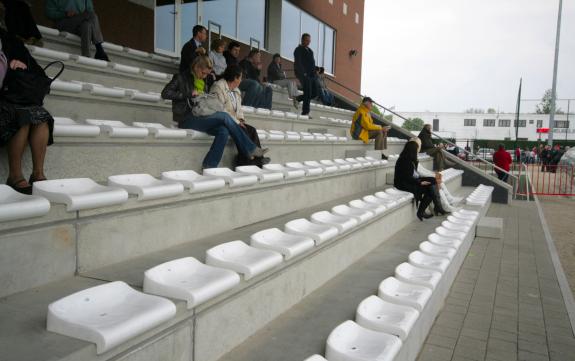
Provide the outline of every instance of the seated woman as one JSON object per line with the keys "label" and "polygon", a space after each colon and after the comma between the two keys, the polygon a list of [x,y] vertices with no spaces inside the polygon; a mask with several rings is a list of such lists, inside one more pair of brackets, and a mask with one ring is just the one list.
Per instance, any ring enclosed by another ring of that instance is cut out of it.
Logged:
{"label": "seated woman", "polygon": [[[42,106],[15,104],[10,103],[7,99],[10,90],[5,90],[0,99],[0,146],[6,147],[9,161],[9,174],[5,183],[17,191],[26,194],[32,194],[32,182],[45,180],[44,163],[47,146],[53,143],[52,134],[54,121],[52,117]],[[21,71],[32,71],[39,68],[39,66],[21,41],[0,28],[1,49],[6,59],[6,75],[10,76],[10,72]],[[24,178],[22,170],[22,158],[25,148],[30,144],[33,166],[32,173],[28,181]]]}
{"label": "seated woman", "polygon": [[[242,100],[240,91],[238,87],[242,80],[243,69],[238,65],[231,65],[225,69],[222,75],[222,79],[215,82],[210,89],[210,93],[215,94],[222,103],[226,112],[230,115],[252,141],[259,147],[261,146],[258,134],[256,128],[246,123],[244,117],[241,104]],[[261,167],[265,164],[269,163],[269,158],[261,157],[256,157],[253,159],[249,159],[239,154],[237,161],[237,165],[256,165]]]}
{"label": "seated woman", "polygon": [[223,53],[226,46],[226,41],[222,39],[214,39],[211,45],[211,49],[209,53],[209,57],[213,64],[213,72],[216,76],[217,79],[220,79],[223,73],[227,66],[226,59]]}
{"label": "seated woman", "polygon": [[432,177],[421,177],[417,171],[418,163],[417,155],[418,153],[418,143],[409,140],[406,144],[397,161],[395,166],[394,185],[397,189],[413,193],[417,204],[418,203],[417,217],[421,220],[430,218],[434,215],[425,212],[428,207],[433,201],[435,213],[439,215],[443,215],[448,213],[442,207],[438,192],[436,185],[436,179]]}
{"label": "seated woman", "polygon": [[29,3],[22,0],[0,0],[5,9],[5,21],[8,32],[14,35],[27,44],[39,46],[43,46],[42,36],[32,15]]}
{"label": "seated woman", "polygon": [[221,159],[229,136],[234,140],[239,153],[250,159],[263,156],[266,150],[260,148],[252,142],[228,113],[224,112],[219,112],[206,116],[195,116],[192,112],[192,99],[207,92],[205,79],[212,71],[212,61],[206,56],[198,56],[193,61],[189,71],[177,73],[162,91],[162,98],[172,100],[173,119],[177,122],[180,128],[197,130],[215,136],[211,147],[204,159],[202,165],[203,169],[217,167]]}

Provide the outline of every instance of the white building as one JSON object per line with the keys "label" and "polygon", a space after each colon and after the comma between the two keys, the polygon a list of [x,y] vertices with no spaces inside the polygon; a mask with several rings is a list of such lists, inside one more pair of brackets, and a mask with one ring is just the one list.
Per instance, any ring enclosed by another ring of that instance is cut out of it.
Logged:
{"label": "white building", "polygon": [[[490,140],[496,140],[515,139],[515,121],[516,115],[512,113],[480,114],[473,113],[429,112],[400,112],[401,115],[407,118],[420,118],[427,124],[432,124],[434,132],[445,138],[455,138],[457,142],[462,144],[469,140],[481,139]],[[518,138],[533,141],[540,140],[547,140],[548,134],[537,133],[537,128],[549,128],[549,115],[543,114],[521,113],[519,119]],[[554,141],[560,143],[561,140],[575,140],[575,126],[567,121],[567,115],[562,114],[555,117]],[[402,125],[404,120],[394,115],[393,120],[395,124]]]}

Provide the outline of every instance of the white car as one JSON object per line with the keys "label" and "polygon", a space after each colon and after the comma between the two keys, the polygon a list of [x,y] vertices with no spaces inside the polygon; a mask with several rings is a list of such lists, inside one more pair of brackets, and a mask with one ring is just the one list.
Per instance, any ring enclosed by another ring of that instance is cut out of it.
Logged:
{"label": "white car", "polygon": [[485,159],[483,160],[491,161],[493,160],[493,156],[494,150],[489,148],[480,148],[476,153],[476,157],[480,159]]}

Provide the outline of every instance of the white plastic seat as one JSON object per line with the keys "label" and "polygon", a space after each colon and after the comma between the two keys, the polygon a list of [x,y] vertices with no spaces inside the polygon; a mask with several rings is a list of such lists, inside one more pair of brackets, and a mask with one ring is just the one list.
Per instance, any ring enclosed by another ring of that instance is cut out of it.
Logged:
{"label": "white plastic seat", "polygon": [[463,218],[459,218],[455,216],[451,215],[450,214],[447,218],[447,221],[457,224],[464,225],[471,227],[474,225],[474,221]]}
{"label": "white plastic seat", "polygon": [[62,203],[67,205],[67,211],[76,211],[86,209],[115,205],[126,202],[128,198],[128,193],[123,189],[116,188],[100,185],[88,178],[75,178],[71,179],[64,179],[40,181],[33,184],[33,194],[44,197],[54,203]]}
{"label": "white plastic seat", "polygon": [[307,132],[299,132],[301,139],[301,141],[315,141],[315,138],[311,133]]}
{"label": "white plastic seat", "polygon": [[82,92],[83,88],[84,87],[80,84],[60,80],[56,79],[51,83],[50,88],[53,91],[60,91],[72,93],[78,93]]}
{"label": "white plastic seat", "polygon": [[376,159],[370,156],[366,156],[365,159],[368,161],[373,162],[378,166],[382,166],[388,164],[388,161],[386,160],[380,159]]}
{"label": "white plastic seat", "polygon": [[452,260],[457,252],[456,250],[450,247],[443,246],[432,243],[428,241],[425,241],[419,244],[419,250],[426,254],[433,256],[442,257]]}
{"label": "white plastic seat", "polygon": [[176,312],[176,308],[173,302],[164,298],[146,294],[136,291],[123,282],[117,281],[86,289],[53,302],[48,306],[47,327],[49,331],[96,344],[96,354],[101,354],[123,343],[128,340],[153,328],[174,317]]}
{"label": "white plastic seat", "polygon": [[402,344],[401,340],[397,337],[389,334],[370,330],[359,325],[353,321],[348,320],[333,329],[328,337],[326,345],[326,358],[330,361],[392,361],[395,357],[401,348]]}
{"label": "white plastic seat", "polygon": [[285,140],[285,134],[283,131],[275,130],[269,130],[270,131],[267,131],[269,140]]}
{"label": "white plastic seat", "polygon": [[161,95],[157,93],[146,93],[138,91],[134,92],[133,91],[131,95],[130,93],[130,99],[135,100],[147,102],[158,102],[162,100]]}
{"label": "white plastic seat", "polygon": [[123,46],[112,43],[107,42],[103,42],[102,45],[105,49],[120,52],[124,51],[125,48]]}
{"label": "white plastic seat", "polygon": [[438,271],[444,273],[448,267],[450,263],[449,259],[442,257],[432,256],[424,253],[418,250],[417,250],[409,254],[408,259],[411,264],[417,267]]}
{"label": "white plastic seat", "polygon": [[242,174],[233,171],[228,168],[209,168],[203,170],[203,175],[217,177],[224,179],[226,183],[232,188],[252,185],[258,183],[258,177],[254,175]]}
{"label": "white plastic seat", "polygon": [[286,167],[280,164],[267,164],[263,166],[263,169],[275,172],[282,172],[284,176],[285,179],[293,179],[298,178],[305,177],[306,173],[305,170],[301,169],[295,169]]}
{"label": "white plastic seat", "polygon": [[374,161],[370,161],[368,160],[364,157],[356,157],[355,159],[362,163],[370,164],[368,165],[371,167],[378,165],[379,165],[378,163]]}
{"label": "white plastic seat", "polygon": [[247,113],[255,113],[255,108],[254,108],[250,106],[246,106],[242,105],[242,112]]}
{"label": "white plastic seat", "polygon": [[327,141],[328,139],[328,138],[325,134],[321,133],[311,133],[316,141]]}
{"label": "white plastic seat", "polygon": [[466,233],[458,231],[449,230],[442,226],[440,226],[435,229],[436,233],[442,236],[453,238],[463,241],[466,237]]}
{"label": "white plastic seat", "polygon": [[35,195],[27,195],[17,192],[9,186],[5,185],[0,185],[0,222],[10,221],[19,219],[23,219],[41,216],[47,214],[50,209],[50,203],[46,198]]}
{"label": "white plastic seat", "polygon": [[103,87],[105,86],[93,86],[89,84],[84,84],[84,87],[87,87],[89,90],[91,95],[92,95],[115,98],[122,98],[126,96],[126,91],[122,89]]}
{"label": "white plastic seat", "polygon": [[307,251],[315,246],[315,242],[312,238],[305,236],[286,233],[277,228],[270,228],[258,232],[251,235],[250,240],[251,246],[264,249],[267,249],[281,253],[284,257],[285,261]]}
{"label": "white plastic seat", "polygon": [[285,112],[277,110],[272,110],[271,113],[272,116],[275,117],[281,118],[285,118]]}
{"label": "white plastic seat", "polygon": [[312,238],[315,241],[316,245],[320,244],[328,240],[333,238],[339,234],[338,228],[330,225],[324,224],[319,224],[313,223],[304,218],[300,218],[287,222],[284,226],[285,232],[292,234],[300,235]]}
{"label": "white plastic seat", "polygon": [[148,70],[144,70],[143,73],[144,76],[157,79],[163,80],[167,80],[170,76],[166,73],[156,71]]}
{"label": "white plastic seat", "polygon": [[140,128],[132,126],[129,126],[120,121],[108,120],[86,119],[87,124],[98,126],[111,137],[132,138],[144,138],[148,136],[149,132],[148,128]]}
{"label": "white plastic seat", "polygon": [[411,307],[388,302],[374,295],[366,298],[358,305],[355,318],[357,323],[361,326],[374,331],[386,333],[397,336],[403,341],[407,338],[411,330],[419,316],[419,311]]}
{"label": "white plastic seat", "polygon": [[59,36],[60,32],[60,31],[56,29],[43,26],[39,25],[37,25],[38,28],[41,33],[45,35],[58,36]]}
{"label": "white plastic seat", "polygon": [[285,140],[288,141],[302,141],[301,136],[298,132],[292,131],[285,131]]}
{"label": "white plastic seat", "polygon": [[355,163],[349,162],[343,159],[334,159],[334,163],[341,166],[350,166],[352,170],[362,168],[362,166],[359,162]]}
{"label": "white plastic seat", "polygon": [[317,161],[304,161],[304,165],[311,167],[322,168],[325,174],[334,173],[338,171],[338,167],[334,165],[328,166],[330,165],[324,165],[320,163]]}
{"label": "white plastic seat", "polygon": [[461,246],[462,242],[463,241],[453,238],[445,237],[440,235],[436,233],[431,233],[433,234],[428,235],[428,241],[434,244],[446,247],[450,247],[457,250]]}
{"label": "white plastic seat", "polygon": [[385,212],[387,208],[385,205],[370,203],[364,201],[359,199],[357,199],[349,202],[350,207],[365,211],[370,211],[376,215],[376,216],[381,214]]}
{"label": "white plastic seat", "polygon": [[271,115],[271,110],[263,108],[256,108],[255,110],[255,114],[269,116],[267,115]]}
{"label": "white plastic seat", "polygon": [[434,290],[438,284],[442,276],[440,272],[434,270],[417,267],[409,263],[405,262],[395,267],[395,277],[399,280],[404,282],[418,285],[430,288],[432,290]]}
{"label": "white plastic seat", "polygon": [[355,218],[360,224],[369,220],[374,217],[375,217],[375,213],[369,210],[362,210],[357,208],[353,208],[347,205],[337,205],[332,208],[332,213],[337,215]]}
{"label": "white plastic seat", "polygon": [[456,212],[455,213],[468,216],[475,216],[475,217],[479,216],[479,212],[472,210],[461,209]]}
{"label": "white plastic seat", "polygon": [[470,230],[470,226],[466,225],[467,224],[455,223],[448,220],[446,220],[441,223],[443,227],[449,230],[462,232],[467,234]]}
{"label": "white plastic seat", "polygon": [[173,129],[165,127],[163,124],[157,123],[138,122],[134,122],[132,126],[148,129],[153,136],[158,139],[172,139],[185,138],[187,137],[187,133],[185,129]]}
{"label": "white plastic seat", "polygon": [[346,161],[349,163],[360,165],[358,166],[362,168],[370,167],[371,165],[371,163],[365,162],[361,162],[354,158],[345,158],[345,162]]}
{"label": "white plastic seat", "polygon": [[194,130],[188,129],[186,129],[192,140],[193,139],[203,139],[207,140],[210,139],[210,141],[213,137],[213,136],[206,133]]}
{"label": "white plastic seat", "polygon": [[65,52],[59,51],[54,50],[42,47],[33,46],[29,46],[30,53],[31,53],[36,57],[38,56],[51,59],[65,61],[70,60],[70,54]]}
{"label": "white plastic seat", "polygon": [[394,277],[388,277],[380,283],[378,290],[378,296],[384,300],[392,303],[412,307],[421,312],[425,306],[432,294],[432,290],[430,288],[405,282],[400,281]]}
{"label": "white plastic seat", "polygon": [[297,169],[305,171],[306,176],[318,176],[324,173],[324,169],[320,167],[315,167],[307,166],[299,162],[286,162],[285,166],[292,169]]}
{"label": "white plastic seat", "polygon": [[124,65],[122,64],[112,63],[111,67],[115,70],[123,73],[132,74],[138,74],[142,71],[139,67]]}
{"label": "white plastic seat", "polygon": [[101,60],[93,58],[81,56],[76,56],[76,63],[91,66],[93,67],[104,68],[108,67],[108,61]]}
{"label": "white plastic seat", "polygon": [[206,265],[191,257],[187,257],[170,261],[156,266],[146,271],[144,276],[143,290],[145,293],[187,301],[187,309],[194,308],[202,303],[219,295],[240,283],[240,276],[235,272],[224,269]]}
{"label": "white plastic seat", "polygon": [[391,199],[380,198],[373,195],[363,196],[363,201],[367,202],[366,203],[378,205],[382,205],[386,207],[386,209],[391,209],[397,206],[399,203],[398,201]]}
{"label": "white plastic seat", "polygon": [[296,119],[298,118],[298,114],[291,112],[286,112],[285,114],[286,118],[291,119]]}
{"label": "white plastic seat", "polygon": [[394,195],[401,196],[408,199],[413,199],[414,197],[414,195],[412,193],[404,191],[399,190],[395,188],[389,188],[385,190],[385,192],[391,195]]}
{"label": "white plastic seat", "polygon": [[338,171],[347,171],[351,170],[351,165],[349,164],[338,164],[336,163],[332,160],[320,160],[320,164],[323,166],[332,167],[336,167]]}
{"label": "white plastic seat", "polygon": [[459,210],[454,212],[450,215],[458,219],[460,219],[473,222],[477,219],[478,215],[471,214],[460,212],[463,210]]}
{"label": "white plastic seat", "polygon": [[283,262],[283,258],[281,254],[274,251],[261,249],[250,246],[240,240],[228,242],[211,248],[206,251],[206,264],[218,267],[229,269],[244,275],[244,278],[247,280],[252,278],[275,267]]}
{"label": "white plastic seat", "polygon": [[339,231],[341,233],[345,232],[359,224],[358,220],[352,217],[348,217],[339,215],[335,215],[327,211],[321,211],[312,214],[310,218],[314,223],[320,224],[324,224],[336,227]]}
{"label": "white plastic seat", "polygon": [[329,361],[323,357],[323,356],[315,354],[305,359],[304,361]]}
{"label": "white plastic seat", "polygon": [[241,174],[256,175],[260,183],[264,183],[277,182],[283,180],[284,176],[282,172],[276,172],[269,170],[263,169],[256,166],[238,166],[235,171]]}
{"label": "white plastic seat", "polygon": [[268,131],[260,129],[257,129],[257,134],[260,140],[269,140],[269,135]]}
{"label": "white plastic seat", "polygon": [[404,203],[409,200],[408,198],[402,195],[394,194],[393,195],[385,192],[375,192],[374,196],[378,198],[391,203],[391,202],[395,202],[398,204]]}
{"label": "white plastic seat", "polygon": [[226,184],[224,179],[215,177],[204,176],[199,174],[192,170],[179,170],[175,171],[162,172],[162,179],[168,181],[181,183],[192,193],[202,192],[220,189],[225,187]]}
{"label": "white plastic seat", "polygon": [[116,175],[108,177],[108,185],[125,189],[128,193],[137,195],[139,200],[146,200],[170,197],[180,194],[185,190],[183,184],[164,180],[159,180],[148,174],[126,174],[124,175]]}
{"label": "white plastic seat", "polygon": [[83,124],[80,124],[69,118],[58,117],[54,117],[54,127],[53,134],[54,136],[75,137],[94,137],[99,136],[101,130],[99,126]]}

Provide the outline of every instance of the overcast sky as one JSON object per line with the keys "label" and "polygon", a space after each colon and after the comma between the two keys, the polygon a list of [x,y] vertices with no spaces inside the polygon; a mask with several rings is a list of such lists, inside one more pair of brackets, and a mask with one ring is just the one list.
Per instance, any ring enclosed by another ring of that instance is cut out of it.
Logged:
{"label": "overcast sky", "polygon": [[[403,111],[447,111],[460,112],[471,107],[485,109],[491,107],[505,111],[515,111],[519,78],[523,76],[523,98],[540,98],[552,84],[552,79],[558,0],[366,0],[365,13],[362,82],[362,93],[371,95],[376,101]],[[558,95],[562,98],[575,98],[575,0],[564,0],[558,80]],[[524,102],[521,111],[533,111],[536,103]],[[571,109],[575,108],[575,101],[571,101]],[[566,102],[561,107],[566,110]]]}

